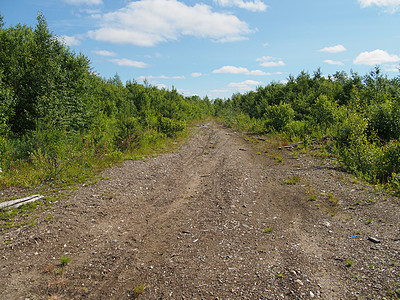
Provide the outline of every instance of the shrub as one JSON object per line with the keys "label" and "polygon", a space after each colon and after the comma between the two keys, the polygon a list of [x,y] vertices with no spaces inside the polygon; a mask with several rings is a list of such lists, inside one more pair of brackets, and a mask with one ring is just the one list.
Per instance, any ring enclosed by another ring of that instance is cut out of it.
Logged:
{"label": "shrub", "polygon": [[309,134],[309,125],[306,121],[303,120],[299,121],[293,121],[286,125],[286,131],[289,137],[296,137],[303,138]]}
{"label": "shrub", "polygon": [[382,154],[380,158],[379,164],[379,168],[377,168],[377,178],[382,181],[385,182],[389,181],[393,173],[400,173],[400,141],[391,141],[382,148]]}
{"label": "shrub", "polygon": [[286,126],[292,121],[293,121],[294,115],[294,111],[290,105],[291,104],[282,104],[278,105],[270,106],[266,108],[266,112],[264,116],[265,118],[265,126],[268,131],[275,131],[273,130],[280,132],[285,129]]}
{"label": "shrub", "polygon": [[312,120],[314,124],[320,126],[320,127],[325,129],[330,125],[335,123],[337,118],[336,114],[337,110],[337,104],[329,100],[327,96],[323,95],[320,95],[312,106],[311,113]]}
{"label": "shrub", "polygon": [[160,115],[158,118],[158,127],[160,131],[170,137],[174,136],[177,132],[183,131],[186,127],[186,125],[184,121],[173,119],[168,118]]}
{"label": "shrub", "polygon": [[385,102],[381,104],[373,106],[370,110],[369,115],[369,124],[368,128],[370,132],[376,132],[377,136],[382,140],[387,142],[391,139],[400,139],[400,114],[398,105],[393,105],[395,104]]}

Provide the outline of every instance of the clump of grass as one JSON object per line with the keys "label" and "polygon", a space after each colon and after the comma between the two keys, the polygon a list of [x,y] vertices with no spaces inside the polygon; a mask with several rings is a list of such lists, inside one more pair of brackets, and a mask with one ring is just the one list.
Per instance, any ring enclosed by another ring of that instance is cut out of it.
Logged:
{"label": "clump of grass", "polygon": [[56,272],[59,274],[63,275],[65,270],[65,267],[69,264],[71,260],[70,258],[66,256],[62,256],[60,259],[60,265],[59,263],[60,269]]}
{"label": "clump of grass", "polygon": [[70,258],[66,256],[62,256],[60,259],[60,266],[63,267],[67,266],[70,262],[71,260]]}
{"label": "clump of grass", "polygon": [[300,181],[300,177],[296,175],[294,175],[290,177],[284,181],[284,184],[287,185],[295,185]]}
{"label": "clump of grass", "polygon": [[339,201],[338,199],[334,197],[332,193],[329,193],[328,196],[328,200],[335,205],[338,205]]}
{"label": "clump of grass", "polygon": [[354,262],[351,260],[346,260],[347,267],[351,268],[349,267],[353,266]]}
{"label": "clump of grass", "polygon": [[263,233],[272,233],[273,232],[273,228],[267,227],[263,230]]}
{"label": "clump of grass", "polygon": [[316,201],[317,199],[317,195],[315,194],[313,194],[309,196],[308,201]]}
{"label": "clump of grass", "polygon": [[136,286],[133,291],[133,299],[136,299],[143,293],[145,289],[149,287],[149,286],[150,285],[140,284]]}

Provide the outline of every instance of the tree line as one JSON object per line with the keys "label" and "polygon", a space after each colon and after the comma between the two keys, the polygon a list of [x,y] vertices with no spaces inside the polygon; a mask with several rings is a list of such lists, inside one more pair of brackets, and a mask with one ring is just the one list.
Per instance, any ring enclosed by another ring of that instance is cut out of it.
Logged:
{"label": "tree line", "polygon": [[86,177],[93,171],[124,157],[134,156],[144,152],[149,148],[158,148],[169,139],[183,133],[188,122],[212,113],[212,105],[208,98],[202,99],[197,96],[185,97],[178,93],[176,89],[168,90],[130,80],[123,85],[118,75],[108,79],[102,78],[92,70],[89,59],[82,53],[76,54],[53,34],[49,29],[45,17],[40,13],[37,17],[37,23],[34,28],[22,24],[6,27],[3,16],[0,16],[0,184],[5,185],[14,184],[35,185],[48,181],[58,180],[62,182]]}
{"label": "tree line", "polygon": [[326,79],[318,68],[312,75],[303,71],[296,77],[290,75],[286,83],[272,83],[243,94],[236,93],[229,99],[217,99],[211,102],[207,97],[203,99],[197,96],[185,97],[178,93],[176,89],[168,90],[130,80],[123,84],[118,75],[108,79],[102,78],[94,72],[87,57],[83,53],[77,54],[64,44],[49,29],[45,18],[40,12],[35,28],[19,24],[7,28],[0,14],[0,184],[4,186],[15,184],[35,186],[47,181],[72,182],[86,179],[95,171],[125,158],[133,158],[154,149],[160,149],[173,138],[184,134],[188,122],[201,119],[209,115],[220,117],[227,125],[256,134],[278,133],[293,141],[302,141],[305,146],[314,138],[329,137],[331,141],[325,150],[338,157],[343,166],[356,175],[373,183],[389,183],[399,194],[400,190],[400,77],[388,78],[378,66],[362,77],[356,73],[337,72]]}

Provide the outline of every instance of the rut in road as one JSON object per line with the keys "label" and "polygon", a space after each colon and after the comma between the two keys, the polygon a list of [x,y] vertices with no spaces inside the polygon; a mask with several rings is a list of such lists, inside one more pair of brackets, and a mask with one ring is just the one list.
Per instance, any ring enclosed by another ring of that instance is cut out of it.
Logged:
{"label": "rut in road", "polygon": [[[355,228],[381,230],[364,225],[360,211],[358,219],[339,210],[339,205],[320,200],[317,205],[309,201],[307,191],[312,187],[327,190],[337,184],[332,180],[322,180],[323,176],[339,178],[340,172],[287,157],[284,164],[257,150],[239,133],[212,122],[194,127],[189,140],[176,151],[140,161],[127,161],[102,173],[104,178],[92,184],[81,186],[69,197],[53,205],[51,222],[47,221],[45,212],[36,226],[11,230],[2,236],[0,279],[0,299],[30,298],[35,299],[57,298],[78,299],[247,299],[308,299],[312,298],[345,299],[371,293],[363,289],[364,284],[389,285],[399,279],[398,266],[389,267],[381,279],[362,266],[353,274],[346,266],[346,258],[356,253],[360,258],[359,264],[369,260],[369,247],[364,240],[350,240],[346,237]],[[398,245],[395,238],[399,222],[398,205],[386,200],[374,207],[378,213],[388,218],[387,223],[396,226],[383,228],[379,233],[386,236],[387,243],[374,256],[381,261],[398,258]],[[302,172],[302,185],[287,185],[282,182],[296,172]],[[61,272],[56,260],[65,255],[72,260]],[[347,188],[344,182],[339,180],[338,189],[348,191],[354,187]],[[319,185],[315,185],[312,180],[319,180]],[[382,292],[375,288],[378,295]],[[358,195],[363,193],[360,187]]]}
{"label": "rut in road", "polygon": [[[292,237],[300,231],[287,232],[284,240],[273,241],[263,230],[268,226],[274,226],[274,230],[280,230],[276,224],[278,219],[284,232],[293,227],[291,223],[296,216],[289,216],[291,202],[284,207],[273,208],[278,196],[282,198],[282,186],[267,184],[266,174],[261,164],[256,162],[256,155],[239,134],[225,130],[212,123],[198,127],[194,138],[179,151],[151,159],[146,162],[127,162],[122,168],[110,170],[110,184],[105,191],[115,191],[119,194],[115,203],[107,209],[117,214],[97,221],[95,232],[98,240],[111,242],[102,246],[99,252],[114,261],[106,263],[106,274],[92,276],[85,286],[91,286],[96,282],[97,291],[91,290],[88,297],[122,297],[134,293],[133,287],[146,286],[144,297],[149,299],[164,298],[239,297],[250,298],[290,293],[292,282],[283,283],[285,279],[279,276],[288,276],[306,264],[308,274],[311,262],[298,251],[281,246],[293,242]],[[92,264],[98,271],[101,258],[83,253],[80,261],[94,260]],[[320,288],[315,277],[314,281],[307,279],[308,288],[316,293]],[[329,274],[318,275],[318,279],[329,277]],[[109,232],[102,232],[107,227],[112,228]],[[328,278],[328,295],[331,290]],[[137,200],[131,206],[132,198]]]}

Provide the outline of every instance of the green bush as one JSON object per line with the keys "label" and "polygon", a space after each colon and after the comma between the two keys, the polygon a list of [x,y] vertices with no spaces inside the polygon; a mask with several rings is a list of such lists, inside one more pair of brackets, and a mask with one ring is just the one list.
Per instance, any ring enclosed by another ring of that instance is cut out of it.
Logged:
{"label": "green bush", "polygon": [[290,104],[281,104],[267,107],[264,117],[265,119],[265,126],[268,131],[275,131],[280,132],[285,129],[286,126],[293,120],[295,113]]}
{"label": "green bush", "polygon": [[286,125],[286,132],[292,139],[296,137],[301,138],[303,138],[309,134],[309,130],[310,126],[306,121],[302,120],[297,120],[299,121],[293,121]]}
{"label": "green bush", "polygon": [[376,132],[377,136],[382,140],[387,142],[391,139],[399,139],[400,129],[399,130],[400,122],[400,113],[397,107],[390,103],[386,102],[378,105],[374,105],[370,110],[369,115],[369,124],[368,128],[370,132]]}
{"label": "green bush", "polygon": [[324,129],[325,129],[335,123],[337,119],[337,107],[336,103],[332,102],[326,95],[320,95],[312,106],[311,111],[311,119],[314,124]]}
{"label": "green bush", "polygon": [[377,170],[377,178],[383,182],[389,182],[392,175],[400,172],[400,141],[390,141],[389,143],[382,147],[382,155],[379,162],[379,167]]}
{"label": "green bush", "polygon": [[159,116],[158,119],[158,125],[159,131],[165,134],[169,137],[173,136],[177,133],[182,131],[186,129],[186,124],[184,121],[167,118],[168,117]]}

